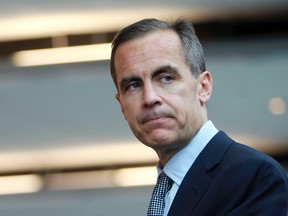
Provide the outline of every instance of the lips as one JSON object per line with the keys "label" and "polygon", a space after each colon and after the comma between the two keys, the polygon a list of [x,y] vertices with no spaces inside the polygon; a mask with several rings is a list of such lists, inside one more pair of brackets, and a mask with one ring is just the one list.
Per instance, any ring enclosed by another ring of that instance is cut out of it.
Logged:
{"label": "lips", "polygon": [[141,115],[140,122],[142,124],[144,124],[151,121],[160,119],[169,118],[173,117],[171,113],[165,112],[147,112],[149,113],[145,113],[142,117]]}

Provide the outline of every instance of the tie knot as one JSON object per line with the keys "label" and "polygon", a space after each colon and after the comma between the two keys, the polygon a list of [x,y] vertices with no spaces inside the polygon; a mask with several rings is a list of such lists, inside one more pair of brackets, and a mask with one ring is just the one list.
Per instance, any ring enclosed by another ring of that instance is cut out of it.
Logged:
{"label": "tie knot", "polygon": [[164,191],[165,195],[171,188],[172,184],[172,180],[163,172],[159,175],[156,186],[157,188],[157,185],[161,185],[160,186]]}

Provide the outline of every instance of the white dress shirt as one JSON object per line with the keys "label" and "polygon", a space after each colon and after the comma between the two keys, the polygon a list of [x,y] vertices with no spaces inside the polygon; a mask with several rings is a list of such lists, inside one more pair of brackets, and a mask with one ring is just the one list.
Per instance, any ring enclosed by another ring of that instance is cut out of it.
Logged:
{"label": "white dress shirt", "polygon": [[189,169],[192,165],[200,153],[205,147],[208,143],[218,131],[214,125],[211,121],[207,121],[201,128],[197,134],[193,138],[190,143],[174,155],[168,162],[162,170],[159,163],[157,167],[158,169],[158,174],[160,174],[163,170],[174,182],[172,187],[170,191],[166,195],[165,199],[165,203],[164,216],[167,216],[172,203],[181,183]]}

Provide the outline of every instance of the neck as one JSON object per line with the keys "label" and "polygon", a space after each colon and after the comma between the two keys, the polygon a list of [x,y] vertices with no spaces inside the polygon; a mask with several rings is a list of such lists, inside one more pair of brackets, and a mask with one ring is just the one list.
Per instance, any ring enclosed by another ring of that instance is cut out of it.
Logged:
{"label": "neck", "polygon": [[190,139],[179,142],[174,144],[170,144],[164,147],[162,147],[158,149],[154,149],[156,152],[158,156],[160,164],[164,167],[169,160],[178,152],[190,143],[194,136],[198,133],[201,128],[208,120],[208,118],[204,118],[202,123],[201,126],[198,127],[197,126],[198,130],[194,132]]}

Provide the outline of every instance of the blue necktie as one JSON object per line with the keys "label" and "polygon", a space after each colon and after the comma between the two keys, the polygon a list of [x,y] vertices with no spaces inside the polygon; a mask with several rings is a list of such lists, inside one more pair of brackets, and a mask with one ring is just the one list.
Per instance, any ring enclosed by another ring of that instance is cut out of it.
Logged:
{"label": "blue necktie", "polygon": [[163,171],[159,176],[156,184],[154,188],[151,200],[149,205],[148,210],[147,216],[163,216],[164,212],[165,202],[165,196],[167,192],[171,189],[172,183],[172,181]]}

